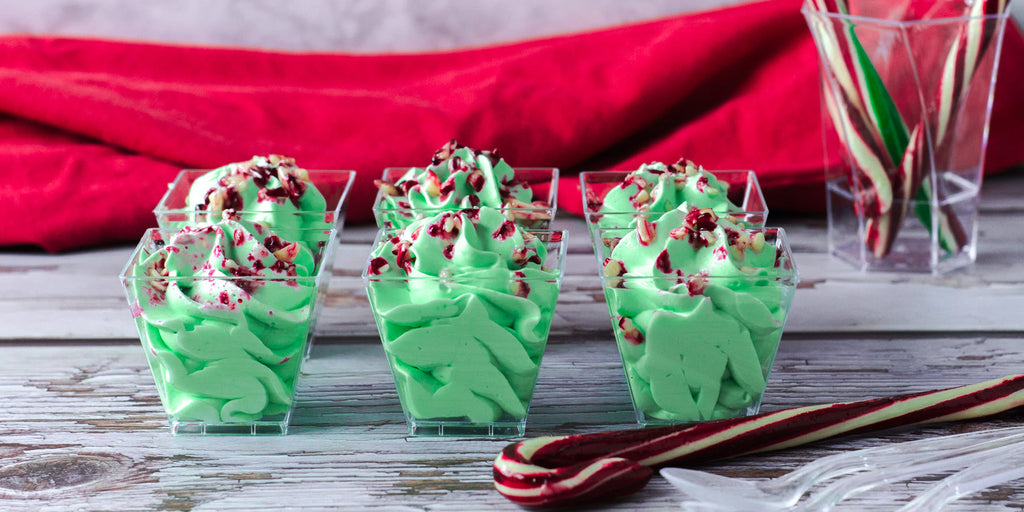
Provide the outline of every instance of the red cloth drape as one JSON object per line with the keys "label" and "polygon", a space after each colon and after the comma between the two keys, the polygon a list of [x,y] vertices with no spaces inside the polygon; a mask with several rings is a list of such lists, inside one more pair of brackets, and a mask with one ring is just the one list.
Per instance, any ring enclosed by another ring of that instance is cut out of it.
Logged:
{"label": "red cloth drape", "polygon": [[[556,166],[563,170],[559,205],[571,211],[580,211],[575,171],[633,167],[650,160],[673,161],[683,155],[713,169],[755,169],[774,211],[819,209],[822,203],[822,160],[816,53],[796,0],[772,0],[591,32],[475,49],[420,54],[374,55],[275,52],[46,37],[0,36],[0,205],[0,245],[36,245],[50,251],[137,240],[144,228],[155,225],[151,210],[179,168],[211,167],[265,153],[285,153],[310,169],[355,169],[359,173],[348,208],[350,221],[369,220],[373,181],[387,165],[425,165],[435,149],[452,137],[475,148],[498,148],[512,166]],[[1024,161],[1024,94],[1024,41],[1015,27],[1005,37],[986,168],[996,171]]]}

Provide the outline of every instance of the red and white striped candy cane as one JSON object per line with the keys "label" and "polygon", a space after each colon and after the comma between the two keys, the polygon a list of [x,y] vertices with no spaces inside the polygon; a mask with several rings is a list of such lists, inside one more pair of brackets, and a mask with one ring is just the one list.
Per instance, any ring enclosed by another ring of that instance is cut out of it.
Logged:
{"label": "red and white striped candy cane", "polygon": [[1024,405],[1024,373],[962,387],[852,402],[793,408],[754,416],[641,430],[629,430],[559,437],[541,437],[508,445],[495,460],[493,472],[496,489],[511,501],[528,506],[564,505],[621,496],[641,490],[653,474],[653,468],[719,460],[746,454],[783,449],[842,435],[864,433],[908,425],[973,419],[1009,411]]}

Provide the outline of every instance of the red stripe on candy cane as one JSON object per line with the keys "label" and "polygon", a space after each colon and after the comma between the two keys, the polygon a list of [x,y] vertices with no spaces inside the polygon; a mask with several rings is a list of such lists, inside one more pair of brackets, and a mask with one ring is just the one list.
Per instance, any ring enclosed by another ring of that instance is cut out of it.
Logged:
{"label": "red stripe on candy cane", "polygon": [[625,495],[642,489],[652,474],[651,468],[723,459],[740,455],[782,449],[847,434],[858,434],[909,425],[970,419],[1001,413],[1024,405],[1024,378],[1023,374],[962,387],[853,402],[793,408],[755,416],[642,430],[630,430],[560,437],[546,437],[527,440],[507,446],[494,462],[495,489],[512,501],[529,506],[565,505]]}

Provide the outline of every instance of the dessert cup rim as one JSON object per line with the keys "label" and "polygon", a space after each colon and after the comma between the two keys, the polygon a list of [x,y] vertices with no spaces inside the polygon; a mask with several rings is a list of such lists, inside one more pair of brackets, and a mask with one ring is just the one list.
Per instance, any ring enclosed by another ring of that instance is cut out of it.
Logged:
{"label": "dessert cup rim", "polygon": [[321,253],[321,258],[316,267],[316,272],[308,276],[286,276],[282,277],[260,276],[130,276],[131,268],[140,261],[139,257],[151,235],[155,232],[172,236],[180,232],[180,230],[150,227],[146,230],[132,251],[129,258],[120,271],[119,278],[124,283],[131,281],[147,281],[156,280],[177,281],[200,280],[249,281],[284,282],[291,281],[297,281],[301,282],[312,281],[319,286],[325,274],[333,265],[329,261],[333,256],[335,247],[338,243],[338,230],[334,228],[327,230],[316,228],[301,228],[296,231],[322,232],[327,243]]}
{"label": "dessert cup rim", "polygon": [[[314,210],[290,212],[285,214],[290,216],[305,215],[322,215],[328,213],[335,213],[335,222],[340,221],[340,215],[356,178],[356,170],[303,169],[312,174],[348,175],[336,205],[326,210]],[[179,171],[173,181],[169,183],[166,191],[158,202],[152,213],[157,216],[168,214],[191,214],[197,211],[186,207],[172,208],[166,205],[175,187],[187,177],[191,175],[198,177],[217,168],[209,169],[186,168]],[[265,214],[269,212],[261,210],[242,209],[235,211],[240,214],[255,213]]]}
{"label": "dessert cup rim", "polygon": [[[594,184],[613,184],[637,170],[609,170],[605,171],[585,171],[580,173],[581,198],[583,203],[584,218],[591,225],[591,215],[623,215],[627,214],[642,215],[666,214],[669,210],[661,212],[649,212],[631,210],[594,211],[590,208],[587,198],[587,192]],[[725,175],[746,176],[746,182],[734,182],[744,186],[746,191],[745,196],[750,196],[761,204],[764,208],[753,210],[741,210],[728,213],[733,215],[760,214],[766,219],[770,211],[766,201],[755,170],[704,170],[716,176]],[[588,181],[588,177],[603,176],[608,181]]]}
{"label": "dessert cup rim", "polygon": [[[436,281],[457,282],[478,280],[480,276],[468,276],[456,274],[447,277],[420,275],[416,276],[386,275],[369,276],[369,263],[372,259],[374,251],[382,242],[385,236],[390,237],[395,232],[402,229],[378,229],[363,267],[361,277],[365,283],[377,281]],[[557,254],[557,263],[556,268],[543,268],[539,270],[556,273],[554,277],[549,278],[541,277],[510,277],[508,282],[561,282],[564,276],[568,245],[567,240],[568,230],[523,230],[536,236],[560,234],[559,239],[549,242],[559,244],[556,252],[547,254],[549,259],[553,254]],[[507,269],[512,272],[516,269]]]}
{"label": "dessert cup rim", "polygon": [[[715,280],[744,280],[761,281],[765,280],[784,281],[792,281],[791,286],[796,286],[800,280],[799,270],[794,260],[791,246],[785,228],[765,227],[763,228],[741,228],[744,231],[753,233],[771,231],[775,232],[775,238],[770,244],[781,251],[789,263],[789,268],[772,267],[779,270],[779,275],[749,274],[731,274],[727,275],[715,274],[691,274],[683,276],[673,275],[651,275],[637,274],[617,276],[605,276],[602,272],[601,277],[603,287],[615,288],[606,284],[610,280],[657,280],[662,279],[672,281],[682,278],[697,278]],[[595,231],[592,240],[592,244],[599,261],[610,257],[610,250],[597,242],[601,239],[600,233],[613,230],[633,231],[633,228],[604,228]]]}
{"label": "dessert cup rim", "polygon": [[[550,212],[553,218],[557,209],[558,189],[558,184],[560,171],[558,167],[514,167],[512,172],[527,171],[551,171],[549,198],[551,200],[549,205],[523,208],[505,207],[491,207],[503,211],[522,211],[526,212],[539,211]],[[381,206],[384,197],[382,191],[377,189],[372,207],[373,213],[384,212],[406,212],[453,211],[478,209],[479,207],[460,208],[442,207],[414,208],[389,208]],[[408,167],[390,166],[385,167],[381,175],[382,180],[387,180],[389,171],[398,170],[424,169],[427,167],[418,167],[414,166]],[[377,221],[379,226],[380,221],[378,217]]]}
{"label": "dessert cup rim", "polygon": [[897,20],[850,14],[828,12],[824,12],[804,7],[800,11],[804,17],[816,16],[838,20],[893,27],[902,27],[922,25],[935,25],[970,22],[975,21],[1002,20],[1010,17],[1009,8],[1000,13],[978,16],[957,16],[940,18]]}

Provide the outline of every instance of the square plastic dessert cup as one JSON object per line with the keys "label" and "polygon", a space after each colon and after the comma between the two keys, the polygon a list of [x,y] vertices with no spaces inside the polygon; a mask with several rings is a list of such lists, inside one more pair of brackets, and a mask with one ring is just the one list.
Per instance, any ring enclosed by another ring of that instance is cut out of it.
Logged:
{"label": "square plastic dessert cup", "polygon": [[[749,229],[750,234],[764,232],[767,249],[775,248],[780,264],[768,275],[619,276],[602,276],[602,285],[638,424],[642,426],[694,422],[752,415],[757,413],[788,314],[799,276],[783,229]],[[618,239],[632,230],[600,230],[606,239]],[[598,246],[601,261],[609,255],[604,246]]]}
{"label": "square plastic dessert cup", "polygon": [[[272,216],[284,215],[292,218],[275,221],[268,212],[251,209],[236,210],[236,214],[243,220],[253,222],[261,222],[272,228],[278,236],[290,241],[297,241],[293,226],[301,226],[297,229],[334,228],[339,234],[343,227],[348,195],[355,178],[355,172],[350,170],[307,170],[309,179],[325,198],[328,209],[323,211],[294,212],[282,214],[278,213]],[[201,223],[207,220],[207,212],[190,209],[187,204],[190,187],[195,180],[209,171],[208,169],[185,169],[178,174],[154,210],[159,228],[177,230],[191,223]],[[317,223],[327,224],[322,226]]]}
{"label": "square plastic dessert cup", "polygon": [[[152,228],[146,232],[123,269],[120,278],[162,403],[173,435],[285,435],[294,405],[295,389],[306,348],[311,341],[326,294],[330,275],[323,262],[332,261],[337,239],[336,230],[321,230],[317,233],[301,233],[308,239],[322,241],[314,255],[316,263],[313,275],[283,278],[269,278],[256,276],[228,277],[178,277],[139,275],[135,269],[162,247],[178,231]],[[252,291],[252,300],[228,312],[223,306],[196,303],[188,291],[196,287],[233,286]],[[288,298],[269,300],[258,291],[278,290],[267,295]]]}
{"label": "square plastic dessert cup", "polygon": [[[609,191],[623,183],[628,175],[635,171],[619,171],[588,171],[580,174],[581,188],[581,196],[589,233],[593,236],[596,230],[633,227],[638,219],[652,215],[659,216],[665,211],[600,211],[605,197]],[[721,182],[728,184],[728,200],[740,207],[739,211],[732,213],[740,225],[751,228],[760,228],[764,226],[768,215],[768,209],[754,170],[723,170],[721,171],[708,171]]]}
{"label": "square plastic dessert cup", "polygon": [[[536,204],[532,207],[516,208],[496,208],[519,225],[528,229],[545,230],[549,228],[557,209],[557,192],[559,168],[515,168],[514,179],[529,184],[533,192],[534,201],[541,201],[541,205]],[[384,204],[384,194],[378,190],[373,206],[374,215],[379,228],[387,230],[405,227],[417,219],[434,216],[444,211],[452,210],[453,208],[416,208],[389,207]],[[383,171],[382,180],[389,183],[394,183],[412,167],[389,167]],[[454,208],[459,211],[465,208]]]}
{"label": "square plastic dessert cup", "polygon": [[[529,231],[547,247],[547,255],[541,265],[547,276],[516,277],[511,270],[508,277],[472,275],[445,277],[401,277],[363,274],[370,303],[410,433],[414,436],[454,436],[499,437],[522,436],[525,432],[528,411],[549,333],[563,273],[567,245],[564,231]],[[381,229],[374,244],[375,248],[393,235]]]}

